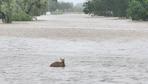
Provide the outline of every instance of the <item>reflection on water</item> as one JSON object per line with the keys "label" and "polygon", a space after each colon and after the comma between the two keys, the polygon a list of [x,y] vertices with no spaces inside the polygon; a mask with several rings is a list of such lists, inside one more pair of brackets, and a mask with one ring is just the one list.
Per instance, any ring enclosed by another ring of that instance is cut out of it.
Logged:
{"label": "reflection on water", "polygon": [[[148,44],[147,40],[143,41],[131,41],[117,40],[101,41],[97,42],[93,41],[76,41],[60,40],[38,39],[20,38],[0,37],[0,79],[1,83],[3,81],[8,82],[5,84],[93,84],[148,84],[148,64],[146,55],[148,54],[147,49],[148,51],[148,46],[145,46]],[[66,59],[66,68],[50,68],[49,65],[52,62],[56,60],[61,57]]]}

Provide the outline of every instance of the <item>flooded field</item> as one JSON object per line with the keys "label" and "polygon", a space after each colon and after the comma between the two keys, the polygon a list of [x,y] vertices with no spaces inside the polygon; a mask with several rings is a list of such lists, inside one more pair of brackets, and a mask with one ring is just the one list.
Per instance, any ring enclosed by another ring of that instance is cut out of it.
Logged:
{"label": "flooded field", "polygon": [[[26,22],[15,22],[12,24],[0,24],[0,83],[3,84],[93,84],[148,84],[148,40],[148,32],[147,30],[148,26],[148,22],[133,22],[129,20],[121,20],[117,18],[113,18],[95,17],[92,18],[86,15],[68,14],[69,15],[49,16],[44,16],[38,17],[40,21]],[[66,64],[66,68],[53,68],[49,67],[49,64],[59,59],[60,58],[65,58]]]}

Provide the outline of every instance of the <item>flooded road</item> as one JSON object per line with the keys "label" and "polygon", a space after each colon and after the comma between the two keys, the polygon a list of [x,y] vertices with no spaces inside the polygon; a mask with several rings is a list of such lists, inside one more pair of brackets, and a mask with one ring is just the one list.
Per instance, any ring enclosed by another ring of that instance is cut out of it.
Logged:
{"label": "flooded road", "polygon": [[[104,17],[90,18],[89,16],[81,15],[62,15],[58,16],[43,16],[38,18],[42,21],[32,22],[15,22],[12,24],[0,24],[1,29],[0,34],[0,82],[3,84],[93,84],[148,84],[148,42],[147,38],[148,36],[147,29],[148,25],[147,22],[132,22],[129,20],[117,20],[114,18],[102,18]],[[66,64],[66,68],[53,68],[49,67],[49,64],[60,58],[65,58]],[[116,22],[121,23],[117,25]],[[90,22],[86,22],[90,19]],[[102,23],[101,22],[102,19],[104,19]],[[68,22],[68,24],[64,24]]]}

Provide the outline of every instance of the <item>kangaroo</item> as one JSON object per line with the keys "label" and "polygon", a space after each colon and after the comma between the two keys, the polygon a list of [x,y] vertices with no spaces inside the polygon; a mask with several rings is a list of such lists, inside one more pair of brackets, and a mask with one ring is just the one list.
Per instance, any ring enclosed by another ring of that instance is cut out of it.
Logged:
{"label": "kangaroo", "polygon": [[61,61],[59,63],[58,61],[51,64],[50,67],[65,67],[65,60],[60,58]]}

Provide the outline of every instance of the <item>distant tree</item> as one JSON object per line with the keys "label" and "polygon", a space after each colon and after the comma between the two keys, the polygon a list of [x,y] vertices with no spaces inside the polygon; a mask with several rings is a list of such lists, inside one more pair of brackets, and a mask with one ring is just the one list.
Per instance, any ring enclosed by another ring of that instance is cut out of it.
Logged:
{"label": "distant tree", "polygon": [[52,12],[56,11],[58,8],[58,4],[57,0],[48,0],[49,5],[48,6],[49,11]]}
{"label": "distant tree", "polygon": [[83,12],[87,14],[91,14],[94,13],[95,8],[94,7],[94,3],[93,5],[92,1],[89,1],[83,4],[84,7]]}
{"label": "distant tree", "polygon": [[68,2],[59,2],[56,0],[49,0],[49,6],[48,4],[49,8],[49,11],[52,13],[57,12],[55,11],[65,12],[69,11],[73,9],[73,4]]}
{"label": "distant tree", "polygon": [[72,9],[72,12],[82,13],[83,11],[83,3],[79,3],[75,5],[74,5]]}
{"label": "distant tree", "polygon": [[72,3],[64,2],[59,2],[58,4],[58,8],[56,9],[61,10],[64,12],[69,10],[73,8],[73,4]]}
{"label": "distant tree", "polygon": [[57,3],[59,1],[55,0],[50,0]]}

